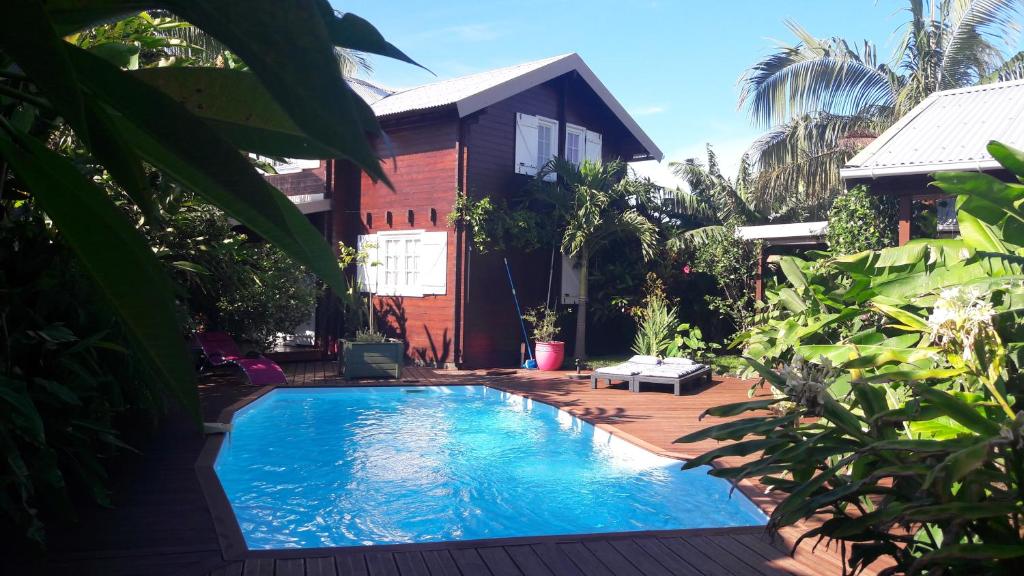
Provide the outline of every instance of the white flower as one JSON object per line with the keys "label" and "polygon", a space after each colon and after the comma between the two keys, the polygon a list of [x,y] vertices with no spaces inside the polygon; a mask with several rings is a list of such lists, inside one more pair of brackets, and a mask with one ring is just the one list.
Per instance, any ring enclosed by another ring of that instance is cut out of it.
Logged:
{"label": "white flower", "polygon": [[934,308],[928,319],[931,341],[947,350],[960,353],[966,363],[973,359],[975,344],[980,336],[995,332],[992,321],[995,311],[985,292],[976,287],[955,286],[943,290],[936,301]]}
{"label": "white flower", "polygon": [[784,392],[789,399],[796,404],[806,407],[810,413],[820,414],[828,394],[828,389],[838,373],[833,367],[831,361],[823,356],[818,364],[809,363],[800,355],[795,355],[792,362],[781,370],[781,375],[785,380]]}

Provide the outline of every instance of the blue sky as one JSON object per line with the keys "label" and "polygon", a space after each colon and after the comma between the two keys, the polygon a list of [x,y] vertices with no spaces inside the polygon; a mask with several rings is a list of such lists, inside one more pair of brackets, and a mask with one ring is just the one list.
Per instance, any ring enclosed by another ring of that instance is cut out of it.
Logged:
{"label": "blue sky", "polygon": [[[711,2],[675,1],[452,0],[432,2],[405,0],[331,0],[337,9],[351,11],[371,21],[392,42],[444,79],[568,52],[577,52],[666,154],[661,167],[650,161],[636,167],[663,183],[671,182],[667,162],[702,155],[705,142],[712,142],[722,159],[723,167],[731,174],[743,152],[760,132],[749,120],[745,110],[737,109],[739,75],[771,50],[778,41],[793,41],[784,21],[792,18],[818,37],[841,36],[851,41],[871,40],[887,55],[898,42],[898,30],[907,19],[906,0],[739,0]],[[405,87],[433,81],[434,77],[418,68],[376,57],[370,79],[392,87]]]}

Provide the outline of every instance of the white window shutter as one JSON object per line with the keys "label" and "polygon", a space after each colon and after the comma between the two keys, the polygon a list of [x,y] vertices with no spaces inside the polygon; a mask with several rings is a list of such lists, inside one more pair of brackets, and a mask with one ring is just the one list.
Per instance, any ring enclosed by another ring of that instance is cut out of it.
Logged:
{"label": "white window shutter", "polygon": [[539,168],[536,164],[537,160],[538,124],[536,116],[518,113],[516,122],[515,173],[532,176],[536,174]]}
{"label": "white window shutter", "polygon": [[357,281],[360,291],[375,293],[377,290],[377,277],[380,266],[378,260],[378,250],[379,242],[376,234],[371,234],[367,235],[359,235],[357,241],[357,251],[360,252],[366,251],[368,256],[365,263],[361,263],[357,265]]}
{"label": "white window shutter", "polygon": [[578,304],[579,298],[579,290],[580,270],[578,266],[578,258],[572,257],[562,254],[561,269],[561,300],[562,304]]}
{"label": "white window shutter", "polygon": [[419,274],[420,284],[420,290],[422,294],[446,294],[447,268],[447,246],[448,232],[423,232],[421,236],[420,245],[420,270]]}
{"label": "white window shutter", "polygon": [[602,163],[602,134],[590,131],[586,131],[585,139],[586,141],[584,159],[597,163]]}

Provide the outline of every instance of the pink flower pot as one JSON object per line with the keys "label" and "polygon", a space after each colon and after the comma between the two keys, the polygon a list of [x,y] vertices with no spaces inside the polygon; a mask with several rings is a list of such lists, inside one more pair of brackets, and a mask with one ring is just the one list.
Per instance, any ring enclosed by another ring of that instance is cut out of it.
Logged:
{"label": "pink flower pot", "polygon": [[536,342],[535,347],[535,355],[539,370],[548,371],[561,369],[564,358],[564,342]]}

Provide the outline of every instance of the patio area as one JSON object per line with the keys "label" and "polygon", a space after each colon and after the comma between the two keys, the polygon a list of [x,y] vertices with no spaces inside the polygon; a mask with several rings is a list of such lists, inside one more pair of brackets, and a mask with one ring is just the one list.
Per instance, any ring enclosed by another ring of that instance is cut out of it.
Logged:
{"label": "patio area", "polygon": [[[205,441],[183,415],[172,415],[140,457],[126,462],[112,508],[85,509],[78,525],[54,531],[49,563],[11,567],[34,573],[116,574],[319,575],[632,575],[725,575],[841,574],[839,555],[822,544],[812,556],[809,545],[801,546],[794,559],[787,554],[793,534],[770,540],[761,528],[704,529],[662,532],[580,535],[323,550],[255,551],[224,559],[212,515],[194,469]],[[590,389],[589,381],[567,379],[568,374],[519,371],[487,376],[485,371],[450,371],[407,366],[400,382],[366,382],[378,385],[444,385],[485,384],[553,404],[637,444],[666,455],[682,458],[711,446],[671,444],[675,438],[707,424],[696,419],[706,407],[746,399],[749,382],[723,377],[679,397],[656,391],[633,394],[623,387]],[[211,422],[226,408],[259,391],[230,376],[204,378],[201,390],[204,419]],[[363,384],[338,378],[334,363],[312,362],[285,364],[290,386],[338,386]],[[754,485],[741,488],[765,509],[774,504]]]}

